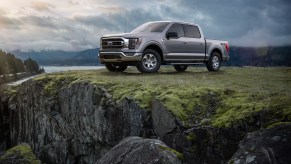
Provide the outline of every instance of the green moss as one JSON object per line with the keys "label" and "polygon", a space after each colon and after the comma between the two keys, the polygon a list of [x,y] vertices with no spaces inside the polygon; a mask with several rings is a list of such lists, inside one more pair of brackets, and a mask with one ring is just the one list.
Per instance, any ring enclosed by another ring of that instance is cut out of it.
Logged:
{"label": "green moss", "polygon": [[47,93],[54,94],[62,87],[83,81],[87,81],[99,86],[105,87],[117,102],[125,98],[129,97],[137,101],[142,108],[151,109],[152,101],[156,99],[160,100],[168,110],[180,120],[186,127],[198,124],[208,125],[218,127],[230,127],[238,124],[249,123],[251,124],[255,116],[265,112],[270,113],[270,117],[278,121],[286,121],[291,120],[291,80],[291,69],[287,68],[249,68],[227,67],[223,68],[218,72],[209,72],[204,68],[199,68],[191,67],[184,73],[176,73],[172,67],[162,67],[159,73],[151,74],[141,74],[134,68],[127,69],[126,72],[119,73],[109,72],[106,69],[85,71],[72,71],[41,75],[33,80],[37,80],[46,81],[45,90]]}
{"label": "green moss", "polygon": [[179,152],[171,148],[163,146],[159,146],[161,149],[165,151],[169,151],[175,154],[179,160],[183,160],[184,159],[183,154],[182,154]]}
{"label": "green moss", "polygon": [[287,125],[291,125],[291,122],[276,122],[278,123],[274,123],[268,126],[267,129],[271,129],[277,127],[278,126]]}
{"label": "green moss", "polygon": [[11,159],[21,159],[21,161],[24,161],[31,164],[37,164],[41,163],[41,161],[37,159],[35,155],[33,153],[29,145],[25,144],[21,144],[19,145],[14,147],[7,150],[4,155],[0,157],[0,161],[3,161]]}
{"label": "green moss", "polygon": [[249,122],[253,121],[253,118],[256,114],[264,111],[278,115],[282,115],[288,119],[290,119],[291,114],[289,104],[291,105],[289,101],[286,100],[282,94],[258,93],[257,92],[255,96],[252,94],[244,92],[238,92],[231,97],[227,96],[223,96],[223,106],[218,109],[215,115],[212,120],[212,125],[218,127],[228,127],[244,122]]}
{"label": "green moss", "polygon": [[195,141],[196,139],[197,138],[195,133],[191,133],[186,136],[187,140],[191,141]]}
{"label": "green moss", "polygon": [[15,95],[16,95],[17,91],[18,93],[19,86],[4,86],[6,87],[1,87],[0,90],[0,92],[2,92],[6,95],[10,96],[11,97]]}
{"label": "green moss", "polygon": [[48,77],[37,79],[33,79],[35,80],[39,80],[46,81],[46,84],[44,86],[44,91],[48,94],[52,95],[56,95],[56,94],[60,88],[64,87],[68,87],[71,83],[76,83],[77,80],[80,80],[75,78],[76,77],[72,77],[58,76],[60,77],[50,78],[52,77]]}

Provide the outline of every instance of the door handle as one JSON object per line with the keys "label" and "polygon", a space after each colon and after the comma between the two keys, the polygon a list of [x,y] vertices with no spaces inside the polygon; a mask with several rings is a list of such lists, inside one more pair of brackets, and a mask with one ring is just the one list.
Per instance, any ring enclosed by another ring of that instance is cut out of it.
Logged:
{"label": "door handle", "polygon": [[187,44],[187,42],[183,42],[183,44]]}

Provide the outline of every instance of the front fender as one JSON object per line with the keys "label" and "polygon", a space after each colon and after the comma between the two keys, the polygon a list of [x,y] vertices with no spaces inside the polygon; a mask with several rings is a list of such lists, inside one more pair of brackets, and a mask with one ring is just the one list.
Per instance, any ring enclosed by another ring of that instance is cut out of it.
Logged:
{"label": "front fender", "polygon": [[142,49],[142,53],[148,46],[153,45],[158,46],[161,50],[164,55],[165,53],[165,47],[160,43],[156,41],[152,40],[150,41],[148,41],[143,45],[141,51]]}

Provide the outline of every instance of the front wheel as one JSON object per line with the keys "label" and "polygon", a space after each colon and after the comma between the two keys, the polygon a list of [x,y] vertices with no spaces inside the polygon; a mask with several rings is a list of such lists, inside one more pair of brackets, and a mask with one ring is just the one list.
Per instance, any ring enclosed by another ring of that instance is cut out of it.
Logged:
{"label": "front wheel", "polygon": [[188,67],[188,65],[174,65],[175,70],[179,72],[184,72]]}
{"label": "front wheel", "polygon": [[218,71],[220,69],[221,65],[221,57],[219,53],[217,52],[213,52],[210,57],[210,58],[206,63],[206,64],[208,71]]}
{"label": "front wheel", "polygon": [[107,69],[108,70],[112,72],[123,72],[125,69],[126,71],[127,65],[123,64],[118,64],[106,63],[105,66]]}
{"label": "front wheel", "polygon": [[142,73],[153,73],[158,71],[160,67],[161,63],[161,58],[159,54],[159,53],[154,50],[150,49],[148,49],[144,51],[142,55],[142,60],[137,65],[137,69]]}

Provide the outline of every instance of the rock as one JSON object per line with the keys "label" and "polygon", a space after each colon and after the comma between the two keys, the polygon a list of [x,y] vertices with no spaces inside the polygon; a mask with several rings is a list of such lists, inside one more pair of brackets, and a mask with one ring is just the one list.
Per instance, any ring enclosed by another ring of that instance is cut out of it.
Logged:
{"label": "rock", "polygon": [[206,163],[217,164],[226,163],[231,157],[237,149],[237,144],[241,138],[239,132],[234,129],[230,129],[216,128],[205,126],[206,127],[198,126],[181,132],[179,133],[167,134],[164,138],[163,142],[170,147],[182,153],[184,157],[185,163],[190,164],[194,163],[197,164],[202,164]]}
{"label": "rock", "polygon": [[267,164],[287,164],[291,163],[291,123],[280,124],[276,125],[264,130],[248,133],[244,139],[240,142],[239,147],[237,151],[229,161],[228,164],[243,164],[247,163],[254,164],[258,164],[262,163]]}
{"label": "rock", "polygon": [[162,138],[168,133],[172,131],[176,128],[176,122],[175,118],[163,105],[160,101],[156,100],[154,100],[152,104],[152,112],[151,116],[152,116],[153,129],[160,139],[164,139]]}
{"label": "rock", "polygon": [[165,145],[162,141],[154,139],[143,139],[139,137],[128,137],[122,141],[108,152],[100,159],[95,163],[98,164],[142,164],[140,163],[152,164],[156,163],[157,164],[181,164],[181,161],[177,158],[181,158],[181,154],[172,149],[171,149]]}
{"label": "rock", "polygon": [[40,164],[41,162],[33,153],[30,147],[27,143],[23,143],[19,145],[11,148],[4,153],[0,158],[0,164]]}
{"label": "rock", "polygon": [[[86,82],[80,82],[71,84],[66,82],[66,80],[58,80],[62,83],[60,88],[55,90],[48,90],[48,84],[44,81],[35,81],[31,80],[24,83],[20,86],[19,91],[13,99],[7,100],[2,98],[0,105],[0,114],[5,114],[0,116],[0,126],[1,130],[0,139],[0,147],[10,147],[25,142],[31,145],[34,152],[43,162],[63,164],[64,163],[93,163],[123,139],[129,136],[142,136],[147,135],[146,125],[150,124],[148,118],[149,112],[139,107],[134,101],[125,99],[117,103],[107,91],[106,89]],[[13,109],[9,108],[13,105]]]}

